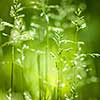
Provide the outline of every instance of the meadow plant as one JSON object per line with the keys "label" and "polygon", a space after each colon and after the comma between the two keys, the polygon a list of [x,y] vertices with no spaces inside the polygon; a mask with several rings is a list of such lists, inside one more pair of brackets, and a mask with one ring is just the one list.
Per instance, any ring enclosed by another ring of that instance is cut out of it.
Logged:
{"label": "meadow plant", "polygon": [[[92,68],[91,66],[89,69],[89,65],[86,60],[90,57],[100,57],[100,54],[94,53],[86,53],[82,50],[85,44],[84,42],[79,40],[78,37],[79,31],[84,29],[86,27],[86,23],[84,17],[82,13],[83,12],[85,8],[85,4],[73,4],[73,0],[64,0],[59,4],[50,4],[49,0],[47,1],[44,0],[30,1],[29,5],[24,7],[22,5],[18,0],[13,0],[13,5],[11,6],[10,15],[13,19],[13,23],[6,22],[1,19],[0,20],[0,32],[4,37],[8,38],[8,41],[1,43],[0,49],[3,49],[5,47],[10,47],[10,59],[7,60],[12,64],[8,65],[11,66],[10,77],[11,80],[9,88],[4,90],[7,91],[6,97],[1,96],[2,100],[6,100],[5,98],[7,98],[7,100],[38,100],[78,100],[79,98],[79,88],[84,85],[90,68],[91,70]],[[26,16],[24,12],[28,10],[26,9],[32,9],[32,14],[30,17],[30,22],[27,28],[27,23],[25,19]],[[20,74],[22,78],[18,79],[22,82],[20,84],[21,88],[18,88],[17,83],[18,82],[16,78],[16,73],[22,73]],[[7,28],[5,27],[10,27],[10,33],[6,33],[2,32]],[[21,94],[21,95],[16,96],[15,93],[17,92]],[[18,68],[19,72],[16,71]],[[0,66],[3,66],[3,62],[2,65]],[[1,91],[0,96],[2,93]],[[6,66],[8,66],[7,63]]]}

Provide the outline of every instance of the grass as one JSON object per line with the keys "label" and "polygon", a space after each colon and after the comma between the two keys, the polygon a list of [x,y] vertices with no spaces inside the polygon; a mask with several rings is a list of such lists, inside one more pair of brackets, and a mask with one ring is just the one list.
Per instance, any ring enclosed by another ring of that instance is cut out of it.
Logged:
{"label": "grass", "polygon": [[[79,41],[78,37],[79,31],[84,29],[86,26],[85,20],[83,15],[82,14],[82,8],[79,8],[71,2],[70,2],[66,4],[66,0],[62,0],[61,4],[56,5],[52,5],[47,2],[38,1],[30,2],[29,8],[25,7],[22,7],[22,5],[18,0],[14,0],[12,5],[11,8],[10,15],[14,21],[13,20],[13,24],[0,20],[0,30],[2,35],[10,40],[0,45],[1,48],[7,47],[11,50],[8,54],[8,58],[7,59],[11,64],[7,65],[3,65],[8,66],[8,70],[11,66],[10,76],[11,80],[9,88],[4,87],[3,91],[1,88],[0,96],[2,100],[4,100],[8,98],[7,100],[80,100],[79,97],[79,88],[83,86],[88,79],[87,75],[88,75],[87,69],[89,69],[89,64],[87,64],[86,60],[89,59],[89,56],[94,58],[96,57],[100,57],[100,55],[95,53],[84,53],[82,46],[86,43]],[[26,27],[27,22],[25,22],[25,19],[26,15],[22,13],[25,12],[30,8],[33,9],[34,14],[30,17],[29,21],[30,20],[29,28]],[[3,31],[6,27],[10,27],[10,33],[4,33]],[[73,37],[70,37],[68,33],[69,32],[68,30],[72,31],[71,36]],[[89,78],[93,76],[92,74]]]}

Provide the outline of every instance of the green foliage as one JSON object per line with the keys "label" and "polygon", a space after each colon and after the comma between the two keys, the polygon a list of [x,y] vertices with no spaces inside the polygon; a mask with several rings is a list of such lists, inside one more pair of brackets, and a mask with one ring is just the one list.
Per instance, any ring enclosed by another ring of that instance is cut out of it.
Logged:
{"label": "green foliage", "polygon": [[[78,96],[79,96],[78,92],[79,88],[83,86],[84,85],[86,80],[90,81],[87,79],[93,76],[93,75],[88,76],[89,67],[90,63],[88,64],[86,60],[90,58],[87,56],[90,56],[94,58],[96,57],[100,57],[100,54],[94,53],[84,53],[82,46],[86,45],[85,44],[85,43],[78,40],[78,32],[86,27],[86,25],[84,17],[82,14],[82,10],[85,10],[79,5],[73,5],[73,1],[67,0],[62,0],[61,4],[57,5],[51,5],[48,3],[40,1],[31,1],[29,6],[33,10],[33,14],[30,18],[29,29],[27,29],[25,19],[23,18],[27,17],[23,13],[23,11],[29,9],[26,7],[22,7],[21,2],[20,4],[18,0],[14,0],[12,7],[11,5],[10,15],[13,19],[13,24],[6,22],[1,19],[0,20],[0,31],[3,36],[7,38],[9,38],[8,41],[3,44],[1,44],[0,49],[4,48],[5,47],[10,48],[10,54],[7,50],[6,52],[8,52],[8,57],[7,55],[2,58],[6,57],[6,59],[0,59],[2,63],[1,66],[6,66],[10,71],[9,70],[10,76],[8,73],[8,79],[10,78],[9,84],[11,84],[6,90],[4,85],[3,89],[9,93],[3,93],[3,90],[1,90],[0,95],[3,99],[7,98],[7,100],[20,100],[74,100],[78,100]],[[69,39],[68,32],[68,30],[74,30],[72,34],[73,38]],[[7,27],[10,27],[10,35],[8,32],[7,34],[2,31]],[[7,64],[4,60],[8,60]],[[4,73],[5,72],[6,75],[6,73],[3,68]],[[2,95],[6,95],[6,97],[4,96]]]}

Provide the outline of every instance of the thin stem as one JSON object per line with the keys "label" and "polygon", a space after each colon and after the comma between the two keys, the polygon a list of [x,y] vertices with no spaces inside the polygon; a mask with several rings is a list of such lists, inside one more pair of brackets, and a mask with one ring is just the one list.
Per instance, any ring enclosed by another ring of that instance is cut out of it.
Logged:
{"label": "thin stem", "polygon": [[61,85],[63,81],[62,74],[62,70],[60,69],[58,69],[58,89],[57,96],[57,100],[62,100],[62,91],[60,85],[60,83]]}
{"label": "thin stem", "polygon": [[42,97],[41,94],[42,94],[41,91],[41,78],[40,65],[40,54],[38,54],[37,57],[38,71],[39,81],[39,100],[43,99],[40,97]]}
{"label": "thin stem", "polygon": [[[38,79],[39,83],[39,100],[42,100],[42,83],[43,85],[42,79],[43,75],[41,73],[41,64],[40,66],[41,58],[40,53],[38,53],[37,56],[37,63],[38,69],[38,73],[39,81]],[[38,40],[39,38],[38,43],[37,45],[40,46],[40,30],[38,33],[38,38],[39,36]]]}
{"label": "thin stem", "polygon": [[[75,53],[79,52],[78,51],[78,31],[79,31],[78,27],[76,27],[75,32],[74,40],[76,44],[75,45]],[[73,85],[75,89],[76,81],[76,67],[78,66],[74,65],[73,70]],[[74,89],[73,98],[75,100],[75,94],[76,94]]]}
{"label": "thin stem", "polygon": [[[47,83],[48,79],[48,31],[46,29],[46,35],[47,33],[46,40],[46,45],[45,58],[45,80]],[[46,90],[47,90],[45,85],[45,91],[44,100],[46,100]]]}
{"label": "thin stem", "polygon": [[78,40],[78,28],[76,26],[74,36],[74,41],[77,42]]}
{"label": "thin stem", "polygon": [[[45,79],[47,81],[48,78],[47,72],[48,72],[48,35],[47,36],[46,38],[47,38],[46,40],[46,56],[45,56],[45,60],[47,61],[45,63],[46,66],[45,66]],[[47,33],[48,34],[48,33]]]}
{"label": "thin stem", "polygon": [[57,100],[60,100],[60,84],[61,80],[60,73],[61,75],[60,70],[58,67],[57,63],[56,62],[56,67],[58,72],[57,79]]}
{"label": "thin stem", "polygon": [[58,68],[58,83],[57,96],[57,100],[61,99],[60,98],[59,96],[60,94],[60,73]]}
{"label": "thin stem", "polygon": [[11,74],[11,93],[12,95],[13,87],[13,77],[14,65],[14,46],[12,46],[12,61]]}

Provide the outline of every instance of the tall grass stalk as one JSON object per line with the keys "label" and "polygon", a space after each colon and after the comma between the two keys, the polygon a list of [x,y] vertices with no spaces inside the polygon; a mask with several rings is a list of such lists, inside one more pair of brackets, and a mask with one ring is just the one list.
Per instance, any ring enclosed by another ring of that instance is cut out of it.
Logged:
{"label": "tall grass stalk", "polygon": [[[48,31],[46,31],[47,36],[46,37],[46,44],[45,57],[45,81],[47,84],[48,80]],[[45,91],[44,96],[44,100],[46,100],[47,94],[47,86],[45,86],[45,90],[44,93]]]}
{"label": "tall grass stalk", "polygon": [[13,88],[13,84],[14,72],[14,46],[12,46],[12,60],[11,73],[11,98],[12,96]]}
{"label": "tall grass stalk", "polygon": [[41,76],[40,63],[40,54],[37,55],[37,61],[38,71],[38,75],[39,81],[38,79],[39,83],[39,100],[42,100],[42,96],[41,87]]}

